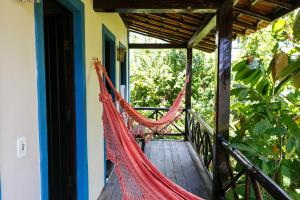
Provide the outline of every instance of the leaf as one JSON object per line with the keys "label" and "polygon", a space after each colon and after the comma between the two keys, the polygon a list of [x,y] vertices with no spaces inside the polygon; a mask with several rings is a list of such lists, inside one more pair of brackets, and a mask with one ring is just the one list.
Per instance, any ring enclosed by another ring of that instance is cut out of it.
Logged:
{"label": "leaf", "polygon": [[237,72],[235,78],[236,82],[237,80],[241,80],[245,78],[246,77],[250,76],[250,74],[255,70],[251,70],[248,66],[247,64],[245,67],[238,71]]}
{"label": "leaf", "polygon": [[300,89],[300,70],[294,77],[294,82],[293,80],[294,84],[294,87],[298,89],[299,87]]}
{"label": "leaf", "polygon": [[284,128],[272,128],[268,129],[265,133],[266,134],[271,135],[275,135],[282,136],[285,132],[286,134],[286,129]]}
{"label": "leaf", "polygon": [[300,41],[300,12],[299,10],[296,16],[294,25],[293,30],[294,39],[298,42]]}
{"label": "leaf", "polygon": [[300,60],[295,60],[297,61],[291,60],[288,66],[289,67],[287,67],[284,69],[282,71],[280,75],[281,78],[283,78],[287,76],[289,76],[298,71],[299,69],[300,71]]}
{"label": "leaf", "polygon": [[276,32],[280,31],[285,28],[285,23],[286,23],[284,19],[279,19],[273,24],[272,29],[273,30],[271,31]]}
{"label": "leaf", "polygon": [[239,71],[244,68],[247,64],[247,62],[248,61],[244,60],[240,62],[235,65],[232,70],[235,71]]}
{"label": "leaf", "polygon": [[293,137],[289,137],[287,141],[286,147],[286,151],[287,153],[292,151],[295,146],[295,138]]}
{"label": "leaf", "polygon": [[272,66],[272,74],[274,82],[279,79],[282,71],[287,67],[288,67],[289,61],[288,63],[289,59],[288,56],[285,52],[281,52],[278,54],[274,55],[274,64]]}
{"label": "leaf", "polygon": [[242,80],[244,84],[249,85],[247,84],[251,83],[251,81],[257,79],[259,77],[260,78],[262,74],[261,71],[262,70],[255,70],[255,72],[251,74],[252,75],[248,77],[243,80]]}
{"label": "leaf", "polygon": [[286,115],[282,115],[281,118],[282,123],[285,125],[292,134],[293,135],[299,138],[297,139],[300,139],[300,129],[290,116]]}
{"label": "leaf", "polygon": [[257,84],[256,89],[259,93],[264,94],[262,95],[266,94],[266,88],[264,87],[269,87],[267,85],[269,82],[265,79],[263,79]]}
{"label": "leaf", "polygon": [[266,120],[262,120],[255,124],[255,125],[252,131],[253,133],[254,134],[259,135],[265,133],[268,129],[273,128],[273,127],[268,119],[264,119]]}
{"label": "leaf", "polygon": [[244,144],[238,143],[233,143],[231,144],[230,145],[230,146],[237,149],[241,151],[256,153],[258,153],[254,150],[255,149],[250,147],[250,146]]}

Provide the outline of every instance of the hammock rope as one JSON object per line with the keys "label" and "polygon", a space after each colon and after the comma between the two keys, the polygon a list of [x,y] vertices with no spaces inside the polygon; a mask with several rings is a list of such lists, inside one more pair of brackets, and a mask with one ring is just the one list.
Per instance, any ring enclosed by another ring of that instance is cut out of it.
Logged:
{"label": "hammock rope", "polygon": [[132,107],[120,94],[116,89],[114,86],[107,73],[106,70],[98,60],[94,60],[94,65],[98,75],[99,76],[101,77],[101,72],[102,72],[111,89],[112,89],[115,95],[116,99],[122,107],[127,114],[135,121],[141,125],[147,127],[151,130],[156,131],[154,132],[159,132],[159,130],[163,129],[165,125],[169,124],[175,120],[176,120],[180,117],[177,114],[181,109],[180,104],[184,98],[186,86],[189,81],[189,77],[186,77],[186,80],[184,85],[182,89],[178,95],[170,108],[166,114],[162,116],[159,120],[155,120],[149,119],[141,114]]}
{"label": "hammock rope", "polygon": [[118,177],[122,193],[122,199],[125,200],[200,200],[202,199],[185,190],[171,181],[157,170],[153,164],[146,157],[136,142],[132,134],[126,125],[121,115],[116,108],[110,95],[106,88],[99,70],[97,70],[98,80],[99,78],[100,92],[99,99],[103,104],[103,117],[102,115],[104,130],[104,135],[106,140],[107,158],[115,164],[115,171]]}

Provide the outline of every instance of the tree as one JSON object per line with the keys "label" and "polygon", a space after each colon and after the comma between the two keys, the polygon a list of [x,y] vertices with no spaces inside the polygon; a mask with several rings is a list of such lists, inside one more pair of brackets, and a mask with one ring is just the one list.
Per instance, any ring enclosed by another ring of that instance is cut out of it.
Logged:
{"label": "tree", "polygon": [[232,130],[231,132],[233,145],[244,152],[252,161],[279,184],[283,187],[295,198],[300,198],[300,194],[295,191],[300,188],[300,176],[298,172],[300,171],[300,134],[299,119],[300,109],[299,105],[300,99],[299,83],[300,65],[300,58],[299,29],[294,27],[299,27],[299,12],[295,20],[293,13],[276,21],[273,25],[250,36],[243,38],[241,43],[242,53],[242,59],[233,66],[234,82],[231,92],[232,98]]}

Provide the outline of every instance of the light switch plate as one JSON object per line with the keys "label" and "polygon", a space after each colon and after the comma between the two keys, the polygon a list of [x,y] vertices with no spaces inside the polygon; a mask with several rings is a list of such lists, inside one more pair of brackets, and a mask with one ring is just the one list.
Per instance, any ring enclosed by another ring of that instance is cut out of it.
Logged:
{"label": "light switch plate", "polygon": [[25,156],[27,152],[27,148],[26,137],[21,137],[17,139],[17,158],[21,158],[25,157]]}

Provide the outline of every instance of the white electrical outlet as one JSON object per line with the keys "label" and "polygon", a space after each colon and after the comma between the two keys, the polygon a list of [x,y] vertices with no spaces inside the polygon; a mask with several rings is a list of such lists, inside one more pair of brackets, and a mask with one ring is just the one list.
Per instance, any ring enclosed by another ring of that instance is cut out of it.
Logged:
{"label": "white electrical outlet", "polygon": [[21,158],[25,157],[27,150],[26,137],[21,137],[17,139],[17,158]]}

